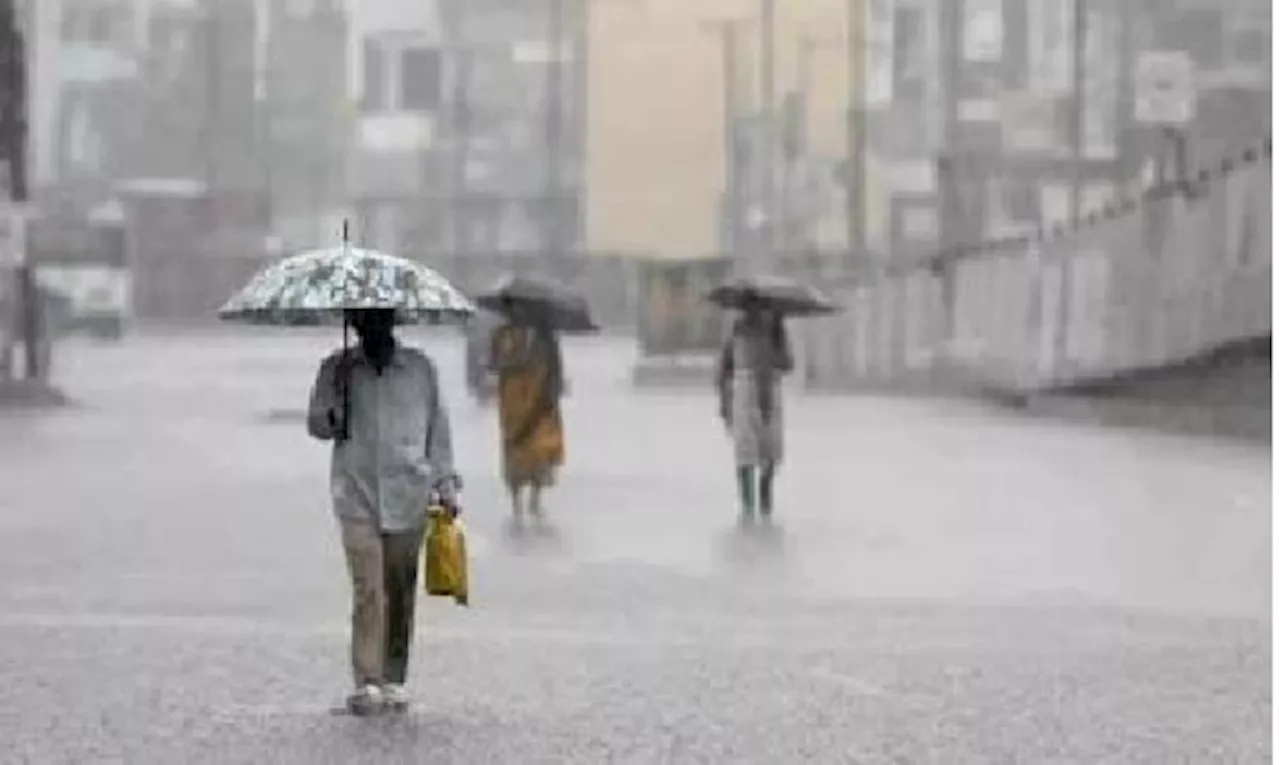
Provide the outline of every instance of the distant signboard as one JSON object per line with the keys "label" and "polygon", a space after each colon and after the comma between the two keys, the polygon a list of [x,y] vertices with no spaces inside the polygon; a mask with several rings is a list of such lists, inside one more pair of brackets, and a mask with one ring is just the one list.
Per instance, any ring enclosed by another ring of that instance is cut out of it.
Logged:
{"label": "distant signboard", "polygon": [[933,162],[926,160],[904,160],[883,163],[880,169],[887,185],[894,193],[906,195],[923,196],[930,195],[936,192],[936,167]]}
{"label": "distant signboard", "polygon": [[1196,99],[1195,66],[1188,53],[1180,51],[1148,51],[1139,55],[1135,75],[1135,120],[1139,123],[1161,125],[1181,125],[1190,122],[1195,116]]}

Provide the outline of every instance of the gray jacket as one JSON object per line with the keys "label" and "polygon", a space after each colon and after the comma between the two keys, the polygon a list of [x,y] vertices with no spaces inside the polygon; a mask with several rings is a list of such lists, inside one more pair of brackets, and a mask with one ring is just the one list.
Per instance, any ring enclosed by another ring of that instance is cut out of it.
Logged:
{"label": "gray jacket", "polygon": [[[340,519],[375,521],[381,531],[392,533],[424,529],[431,490],[451,491],[455,479],[450,424],[440,391],[435,365],[418,349],[397,346],[389,366],[379,375],[357,349],[333,353],[321,363],[311,394],[307,420],[308,433],[317,439],[334,441],[331,464],[331,489],[335,512]],[[349,385],[346,410],[349,427],[346,438],[338,438],[344,423],[343,380]]]}

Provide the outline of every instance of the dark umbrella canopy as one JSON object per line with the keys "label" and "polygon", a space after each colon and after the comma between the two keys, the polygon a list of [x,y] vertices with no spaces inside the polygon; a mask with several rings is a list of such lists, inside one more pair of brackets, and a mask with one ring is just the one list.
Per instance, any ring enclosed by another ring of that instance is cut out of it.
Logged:
{"label": "dark umbrella canopy", "polygon": [[537,278],[511,275],[503,278],[492,288],[478,295],[475,302],[484,309],[500,313],[516,322],[529,321],[547,322],[553,329],[565,332],[593,332],[599,329],[591,318],[589,308],[584,298],[559,286]]}
{"label": "dark umbrella canopy", "polygon": [[830,299],[816,288],[787,279],[771,276],[737,277],[712,289],[706,296],[709,301],[723,308],[738,310],[743,310],[753,307],[763,307],[786,315],[799,316],[813,316],[834,313],[839,309]]}

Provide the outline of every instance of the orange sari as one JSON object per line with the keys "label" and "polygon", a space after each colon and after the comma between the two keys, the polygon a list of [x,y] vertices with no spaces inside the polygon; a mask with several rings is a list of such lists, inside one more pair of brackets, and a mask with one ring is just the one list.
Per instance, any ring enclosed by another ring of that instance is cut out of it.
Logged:
{"label": "orange sari", "polygon": [[565,448],[560,406],[563,379],[558,341],[552,334],[525,326],[506,324],[494,331],[492,346],[492,366],[498,376],[498,410],[503,449],[503,473],[509,487],[518,488],[528,485],[544,487],[554,483],[555,469],[563,463]]}

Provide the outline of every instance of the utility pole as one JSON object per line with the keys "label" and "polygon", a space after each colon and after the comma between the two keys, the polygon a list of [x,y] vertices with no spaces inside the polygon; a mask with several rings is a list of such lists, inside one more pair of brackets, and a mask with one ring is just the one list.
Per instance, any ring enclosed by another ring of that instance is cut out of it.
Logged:
{"label": "utility pole", "polygon": [[761,187],[763,198],[764,225],[762,250],[766,260],[772,259],[776,246],[777,214],[777,193],[775,171],[775,162],[777,151],[776,131],[777,127],[775,78],[776,0],[760,0],[760,102],[764,128],[764,147],[760,169]]}
{"label": "utility pole", "polygon": [[[865,105],[866,67],[867,48],[865,40],[866,0],[846,0],[846,47],[847,81],[846,129],[845,133],[848,177],[846,181],[846,221],[848,256],[853,261],[866,255],[866,209],[865,202],[867,133]],[[956,0],[944,0],[944,4],[950,4]]]}
{"label": "utility pole", "polygon": [[1138,166],[1135,160],[1134,143],[1132,139],[1133,109],[1135,94],[1135,10],[1132,3],[1120,2],[1112,10],[1119,26],[1119,34],[1116,69],[1119,77],[1116,106],[1115,137],[1117,156],[1114,166],[1113,193],[1117,198],[1121,196],[1133,177]]}
{"label": "utility pole", "polygon": [[468,212],[468,166],[471,142],[472,117],[469,94],[475,51],[468,47],[461,47],[455,50],[455,68],[451,109],[453,141],[451,176],[451,248],[454,256],[470,251],[470,218]]}
{"label": "utility pole", "polygon": [[25,34],[13,0],[0,0],[0,52],[0,153],[0,159],[7,163],[8,189],[14,203],[24,203],[27,198],[27,119],[28,109]]}
{"label": "utility pole", "polygon": [[221,172],[220,131],[228,128],[222,121],[221,95],[222,13],[219,9],[218,0],[205,0],[204,7],[205,78],[205,115],[201,145],[204,152],[205,195],[209,203],[208,210],[209,222],[215,240],[220,231],[220,213],[222,193]]}
{"label": "utility pole", "polygon": [[205,55],[206,118],[204,124],[204,143],[206,171],[206,180],[211,190],[215,186],[214,179],[218,169],[217,145],[220,111],[219,107],[220,95],[219,89],[220,21],[216,0],[205,0],[205,22],[206,26],[205,45]]}
{"label": "utility pole", "polygon": [[[27,156],[28,122],[27,63],[24,28],[12,0],[0,0],[0,123],[0,159],[7,169],[8,185],[12,205],[17,208],[18,226],[24,226],[23,209],[28,199]],[[25,237],[19,236],[20,258],[16,272],[21,309],[21,325],[25,356],[25,378],[31,382],[43,378],[40,342],[43,335],[41,324],[41,308],[34,268],[25,249]],[[35,14],[34,3],[25,10],[29,14]]]}
{"label": "utility pole", "polygon": [[808,35],[801,35],[798,46],[797,74],[795,87],[785,95],[779,129],[782,145],[782,158],[779,207],[779,238],[781,250],[788,255],[794,255],[802,246],[803,238],[797,229],[799,224],[796,202],[792,196],[795,190],[798,165],[807,152],[808,124],[812,79],[812,61],[817,42]]}
{"label": "utility pole", "polygon": [[939,222],[939,261],[937,267],[942,296],[945,339],[949,341],[954,335],[956,327],[956,267],[954,247],[960,245],[965,229],[960,185],[963,169],[959,157],[959,110],[962,60],[961,51],[961,35],[962,13],[955,0],[938,0],[939,77],[942,105],[942,124],[940,134],[940,153],[937,170],[937,186]]}
{"label": "utility pole", "polygon": [[[255,63],[254,84],[254,123],[256,151],[261,152],[264,192],[264,214],[269,235],[276,235],[280,211],[277,204],[276,169],[277,156],[274,125],[277,108],[270,96],[280,93],[278,83],[281,79],[277,71],[282,27],[313,29],[321,10],[317,8],[300,17],[295,17],[289,8],[272,7],[267,23],[272,31],[263,48],[261,59]],[[312,177],[309,213],[317,209],[315,198],[320,192]]]}
{"label": "utility pole", "polygon": [[[844,44],[842,39],[805,33],[800,36],[798,44],[798,56],[796,90],[802,110],[801,121],[798,126],[798,137],[806,145],[809,136],[814,72],[814,59],[818,51]],[[792,208],[789,203],[786,207],[787,214],[783,216],[785,237],[784,241],[790,251],[792,243],[790,237],[796,229],[796,225],[792,218]],[[790,156],[784,168],[790,178],[793,168]],[[789,190],[791,186],[789,181],[783,186]],[[799,233],[806,233],[802,229]]]}
{"label": "utility pole", "polygon": [[810,101],[813,90],[814,78],[814,59],[819,52],[833,50],[846,47],[846,40],[836,35],[824,35],[809,33],[803,33],[799,39],[798,50],[797,89],[804,97],[806,102]]}
{"label": "utility pole", "polygon": [[1087,0],[1073,0],[1072,104],[1070,137],[1071,153],[1069,219],[1073,228],[1079,226],[1081,216],[1085,128],[1085,108],[1086,104],[1085,79],[1088,29],[1088,13]]}
{"label": "utility pole", "polygon": [[[1088,13],[1087,0],[1073,0],[1072,66],[1070,144],[1071,160],[1070,169],[1069,220],[1073,237],[1077,237],[1081,219],[1085,126],[1085,75],[1088,27]],[[1060,259],[1061,265],[1059,286],[1057,330],[1055,340],[1057,366],[1054,371],[1059,373],[1069,357],[1069,328],[1071,321],[1072,259],[1069,255]]]}
{"label": "utility pole", "polygon": [[548,22],[547,43],[549,60],[546,81],[545,143],[546,157],[544,199],[545,203],[543,227],[544,241],[544,255],[563,254],[565,247],[561,221],[562,182],[560,178],[563,131],[564,61],[565,35],[564,30],[565,0],[548,0]]}
{"label": "utility pole", "polygon": [[721,48],[722,86],[722,141],[724,150],[723,193],[724,206],[722,246],[733,259],[734,268],[740,268],[742,254],[740,250],[744,199],[738,121],[741,111],[739,100],[739,33],[745,23],[741,18],[702,21],[702,29],[718,36]]}

